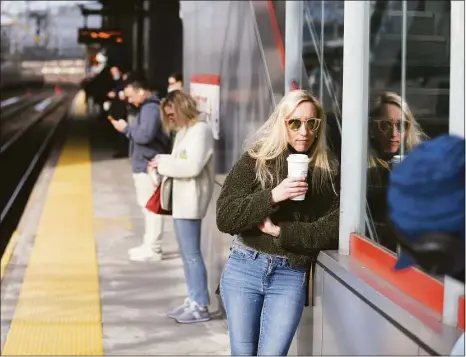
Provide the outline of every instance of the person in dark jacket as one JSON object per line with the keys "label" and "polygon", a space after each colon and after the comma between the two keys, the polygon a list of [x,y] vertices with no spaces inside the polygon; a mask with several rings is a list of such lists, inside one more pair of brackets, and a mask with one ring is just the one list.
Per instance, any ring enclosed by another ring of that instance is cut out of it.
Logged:
{"label": "person in dark jacket", "polygon": [[391,174],[388,189],[388,210],[390,219],[397,234],[396,238],[404,249],[394,269],[400,270],[417,264],[431,274],[440,275],[450,275],[464,282],[465,256],[465,140],[460,137],[445,134],[430,141],[426,141],[415,148],[405,160],[394,168]]}
{"label": "person in dark jacket", "polygon": [[[123,73],[119,65],[115,64],[110,69],[113,79],[113,89],[108,93],[109,103],[108,115],[115,119],[121,119],[128,121],[127,101],[124,93],[125,81],[123,77]],[[113,156],[115,158],[120,158],[128,156],[128,139],[121,133],[117,133],[115,140],[116,151]]]}
{"label": "person in dark jacket", "polygon": [[[442,135],[432,140],[424,142],[414,148],[404,161],[395,167],[391,173],[388,191],[388,198],[389,216],[394,228],[398,242],[402,248],[399,258],[395,266],[395,270],[402,270],[417,265],[430,274],[438,276],[448,275],[464,283],[465,277],[465,142],[464,138],[453,135]],[[464,332],[454,345],[450,355],[465,356],[465,337]]]}
{"label": "person in dark jacket", "polygon": [[168,84],[167,91],[168,93],[174,90],[183,90],[183,77],[181,73],[172,73],[168,78]]}
{"label": "person in dark jacket", "polygon": [[[326,122],[323,109],[319,102],[306,91],[296,90],[288,93],[279,103],[270,117],[253,137],[247,152],[243,154],[227,176],[217,202],[216,218],[218,230],[235,236],[231,248],[230,256],[224,268],[220,284],[220,293],[226,310],[232,355],[287,355],[291,343],[301,317],[306,300],[310,269],[320,250],[338,248],[339,206],[339,186],[338,163],[326,148]],[[287,156],[296,153],[307,155],[310,160],[307,178],[287,178]],[[305,198],[300,202],[291,199],[304,194]]]}
{"label": "person in dark jacket", "polygon": [[129,256],[131,260],[136,261],[158,260],[162,258],[161,240],[163,231],[163,217],[155,214],[145,208],[147,202],[154,192],[154,182],[146,170],[150,160],[157,155],[168,153],[169,147],[168,138],[163,129],[160,116],[159,99],[151,93],[147,81],[141,76],[136,75],[128,79],[125,94],[129,102],[139,108],[139,112],[133,124],[129,125],[124,119],[112,120],[113,127],[120,132],[124,133],[129,140],[129,152],[138,202],[142,209],[145,220],[145,232],[142,245],[129,250]]}

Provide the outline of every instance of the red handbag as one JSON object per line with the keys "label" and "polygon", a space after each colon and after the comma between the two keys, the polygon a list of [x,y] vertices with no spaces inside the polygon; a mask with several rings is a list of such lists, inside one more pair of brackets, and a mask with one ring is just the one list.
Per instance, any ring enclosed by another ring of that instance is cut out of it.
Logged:
{"label": "red handbag", "polygon": [[152,212],[159,215],[171,215],[173,211],[169,210],[165,210],[162,208],[161,201],[161,189],[162,185],[159,185],[151,197],[148,201],[145,208]]}

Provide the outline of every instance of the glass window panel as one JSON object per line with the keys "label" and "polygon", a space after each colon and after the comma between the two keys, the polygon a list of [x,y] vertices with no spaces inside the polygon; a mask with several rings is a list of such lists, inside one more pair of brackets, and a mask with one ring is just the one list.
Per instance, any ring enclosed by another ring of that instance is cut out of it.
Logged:
{"label": "glass window panel", "polygon": [[303,58],[307,73],[309,90],[320,100],[326,112],[328,123],[328,145],[340,157],[341,139],[341,120],[342,80],[344,13],[344,1],[322,1],[310,0],[303,2],[304,17],[303,22]]}
{"label": "glass window panel", "polygon": [[449,89],[449,53],[450,1],[392,1],[378,0],[373,2],[370,31],[370,49],[371,55],[369,87],[371,100],[369,104],[368,160],[366,208],[366,235],[392,251],[396,251],[397,246],[394,232],[388,221],[387,214],[386,193],[389,176],[392,168],[399,160],[399,156],[409,155],[409,151],[422,141],[448,131]]}

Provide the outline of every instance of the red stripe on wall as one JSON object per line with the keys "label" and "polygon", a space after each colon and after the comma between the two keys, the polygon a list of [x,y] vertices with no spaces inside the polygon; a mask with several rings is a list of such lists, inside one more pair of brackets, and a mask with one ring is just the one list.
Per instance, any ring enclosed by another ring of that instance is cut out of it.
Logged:
{"label": "red stripe on wall", "polygon": [[394,267],[397,259],[395,256],[366,238],[353,233],[350,238],[350,255],[361,264],[365,266],[380,277],[399,289],[404,293],[429,308],[441,314],[443,313],[443,302],[444,288],[443,284],[435,279],[415,268],[409,268],[395,272]]}
{"label": "red stripe on wall", "polygon": [[274,35],[277,46],[280,56],[283,69],[284,71],[285,67],[285,52],[283,43],[278,23],[276,16],[276,13],[273,5],[272,0],[267,0],[267,5]]}
{"label": "red stripe on wall", "polygon": [[465,297],[463,296],[459,298],[458,315],[458,328],[465,330]]}
{"label": "red stripe on wall", "polygon": [[209,84],[214,85],[220,85],[220,77],[221,76],[217,75],[199,74],[197,75],[192,75],[191,78],[191,83]]}

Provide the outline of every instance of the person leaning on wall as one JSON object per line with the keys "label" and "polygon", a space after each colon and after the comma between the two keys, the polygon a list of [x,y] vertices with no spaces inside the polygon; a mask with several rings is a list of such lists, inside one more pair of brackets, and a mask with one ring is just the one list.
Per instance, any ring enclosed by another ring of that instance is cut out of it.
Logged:
{"label": "person leaning on wall", "polygon": [[[251,144],[227,176],[217,201],[216,220],[219,230],[234,236],[229,258],[223,270],[219,290],[226,310],[232,355],[287,355],[288,351],[308,298],[308,286],[311,264],[315,262],[320,250],[338,248],[339,207],[339,165],[334,155],[327,150],[326,139],[326,119],[323,108],[315,97],[303,90],[294,90],[285,95],[266,122],[251,139]],[[300,170],[296,177],[288,177],[287,157],[298,154],[304,162],[305,176]],[[303,195],[301,202],[294,200]]]}

